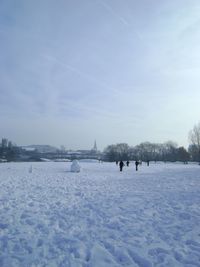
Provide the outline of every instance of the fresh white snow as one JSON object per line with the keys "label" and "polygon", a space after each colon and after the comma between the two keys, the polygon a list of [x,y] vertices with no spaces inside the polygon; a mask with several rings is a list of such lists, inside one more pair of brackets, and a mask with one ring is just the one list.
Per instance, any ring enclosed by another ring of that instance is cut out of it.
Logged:
{"label": "fresh white snow", "polygon": [[81,173],[70,173],[71,163],[51,162],[44,162],[40,163],[31,163],[31,173],[30,169],[30,163],[0,163],[0,267],[7,267],[62,267],[112,267],[127,266],[152,267],[156,266],[163,267],[189,267],[200,266],[200,166],[196,165],[170,164],[150,164],[148,168],[144,163],[136,173],[134,164],[131,162],[129,167],[124,167],[123,172],[119,172],[119,167],[114,163],[81,162]]}

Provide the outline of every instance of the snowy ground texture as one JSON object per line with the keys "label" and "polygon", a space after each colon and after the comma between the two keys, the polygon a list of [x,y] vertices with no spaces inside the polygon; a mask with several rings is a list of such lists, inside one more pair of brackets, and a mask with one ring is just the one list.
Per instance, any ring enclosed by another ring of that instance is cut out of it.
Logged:
{"label": "snowy ground texture", "polygon": [[82,168],[80,173],[73,173],[69,172],[71,163],[51,162],[44,163],[32,163],[32,171],[29,163],[8,163],[0,164],[0,267],[41,267],[45,266],[54,267],[105,267],[109,266],[116,267],[122,266],[145,267],[173,267],[184,266],[189,267],[200,266],[200,166],[196,165],[168,164],[150,164],[149,168],[143,163],[137,173],[132,162],[129,167],[125,167],[121,174],[115,163],[94,163],[84,162],[80,163]]}

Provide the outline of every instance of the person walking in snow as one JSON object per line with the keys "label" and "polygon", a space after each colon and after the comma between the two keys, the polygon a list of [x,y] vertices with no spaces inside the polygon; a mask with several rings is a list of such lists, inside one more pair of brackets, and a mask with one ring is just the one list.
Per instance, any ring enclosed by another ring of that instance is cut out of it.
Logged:
{"label": "person walking in snow", "polygon": [[138,160],[135,161],[136,171],[138,171],[138,165],[140,164]]}
{"label": "person walking in snow", "polygon": [[120,161],[119,165],[120,169],[121,172],[123,168],[124,166],[124,165],[123,161]]}
{"label": "person walking in snow", "polygon": [[126,162],[127,168],[129,165],[129,161]]}

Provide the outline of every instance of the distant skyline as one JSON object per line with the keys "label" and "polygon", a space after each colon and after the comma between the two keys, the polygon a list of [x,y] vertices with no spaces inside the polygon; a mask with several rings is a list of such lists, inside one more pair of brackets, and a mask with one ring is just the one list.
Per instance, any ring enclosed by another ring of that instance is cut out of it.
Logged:
{"label": "distant skyline", "polygon": [[200,0],[151,0],[72,0],[45,0],[41,1],[13,0],[0,0],[0,130],[0,137],[5,137],[19,145],[46,144],[59,147],[63,145],[68,149],[90,149],[96,139],[98,148],[102,151],[107,145],[123,142],[133,146],[145,141],[162,143],[171,140],[188,148],[188,133],[200,119],[200,88]]}

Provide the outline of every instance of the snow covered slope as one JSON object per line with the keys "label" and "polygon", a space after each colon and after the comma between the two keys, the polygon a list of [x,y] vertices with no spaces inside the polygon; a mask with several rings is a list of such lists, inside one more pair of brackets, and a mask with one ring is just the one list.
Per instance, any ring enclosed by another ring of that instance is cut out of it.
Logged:
{"label": "snow covered slope", "polygon": [[41,162],[43,163],[31,163],[33,172],[29,172],[30,163],[8,163],[0,164],[0,267],[41,267],[46,266],[50,267],[59,266],[86,267],[129,266],[152,267],[156,266],[163,267],[185,267],[200,266],[200,167],[196,165],[166,164],[151,164],[148,168],[144,163],[136,173],[133,163],[125,167],[121,173],[115,163],[81,163],[81,173],[70,173],[70,163]]}

